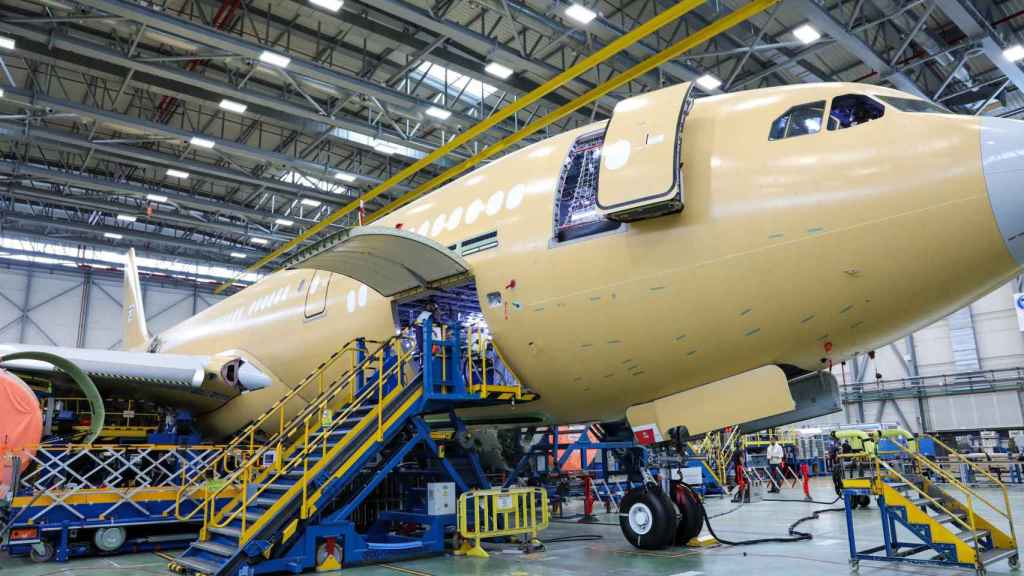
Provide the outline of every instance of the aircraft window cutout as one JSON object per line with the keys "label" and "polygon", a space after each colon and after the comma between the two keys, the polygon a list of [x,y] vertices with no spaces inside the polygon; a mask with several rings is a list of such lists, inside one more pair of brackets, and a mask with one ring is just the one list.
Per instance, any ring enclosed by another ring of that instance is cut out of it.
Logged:
{"label": "aircraft window cutout", "polygon": [[555,199],[554,216],[554,226],[555,240],[559,242],[567,241],[617,229],[622,223],[608,219],[599,212],[597,205],[598,177],[600,168],[601,152],[604,142],[604,131],[582,135],[573,144],[563,164]]}
{"label": "aircraft window cutout", "polygon": [[902,112],[921,113],[954,114],[948,109],[940,105],[924,100],[891,96],[875,95],[874,97]]}
{"label": "aircraft window cutout", "polygon": [[879,102],[864,95],[856,94],[847,94],[833,98],[828,120],[828,130],[831,131],[849,128],[867,123],[883,117],[885,107]]}
{"label": "aircraft window cutout", "polygon": [[825,111],[826,101],[822,100],[792,107],[774,121],[771,126],[769,137],[769,141],[773,141],[793,137],[818,133],[821,129],[823,116]]}

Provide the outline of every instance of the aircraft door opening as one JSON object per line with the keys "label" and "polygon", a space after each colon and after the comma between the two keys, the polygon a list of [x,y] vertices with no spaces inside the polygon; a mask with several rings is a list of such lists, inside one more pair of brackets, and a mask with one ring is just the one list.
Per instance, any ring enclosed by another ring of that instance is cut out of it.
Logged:
{"label": "aircraft door opening", "polygon": [[328,291],[331,273],[323,270],[315,270],[310,279],[306,294],[305,307],[305,317],[308,319],[324,314],[326,310]]}
{"label": "aircraft door opening", "polygon": [[693,102],[692,83],[683,83],[621,101],[616,105],[605,134],[598,180],[597,205],[602,214],[616,221],[635,221],[680,211],[684,206],[683,185],[681,173],[683,124]]}

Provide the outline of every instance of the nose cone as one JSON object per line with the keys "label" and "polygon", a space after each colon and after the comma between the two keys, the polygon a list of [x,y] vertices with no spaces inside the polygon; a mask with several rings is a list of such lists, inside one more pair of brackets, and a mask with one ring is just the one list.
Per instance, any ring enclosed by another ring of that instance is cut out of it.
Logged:
{"label": "nose cone", "polygon": [[981,117],[981,152],[983,169],[990,201],[999,230],[1010,253],[1018,265],[1024,265],[1024,122],[1015,120],[989,117]]}

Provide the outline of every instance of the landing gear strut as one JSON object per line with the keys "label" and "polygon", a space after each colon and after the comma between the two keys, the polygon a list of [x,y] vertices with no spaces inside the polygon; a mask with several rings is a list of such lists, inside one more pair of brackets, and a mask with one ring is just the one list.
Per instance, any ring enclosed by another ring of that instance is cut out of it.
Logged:
{"label": "landing gear strut", "polygon": [[671,545],[675,542],[680,520],[680,513],[670,498],[656,485],[650,484],[643,487],[632,489],[626,493],[620,503],[619,512],[620,527],[625,538],[636,547],[646,549],[660,549]]}

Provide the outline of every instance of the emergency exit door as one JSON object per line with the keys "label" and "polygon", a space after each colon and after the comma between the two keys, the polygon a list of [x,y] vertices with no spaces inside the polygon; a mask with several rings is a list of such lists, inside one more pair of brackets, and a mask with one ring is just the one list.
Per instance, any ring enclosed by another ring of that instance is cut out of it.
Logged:
{"label": "emergency exit door", "polygon": [[326,310],[328,292],[328,288],[331,276],[331,272],[321,270],[317,270],[313,272],[308,285],[305,303],[305,318],[311,318],[323,314]]}
{"label": "emergency exit door", "polygon": [[631,221],[654,217],[681,210],[684,204],[681,159],[683,122],[693,104],[692,83],[683,83],[621,101],[616,105],[606,131],[599,170],[597,202],[598,209],[610,220]]}

